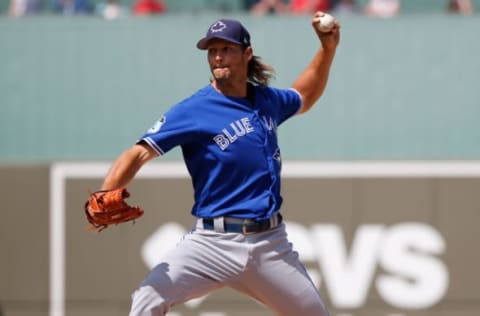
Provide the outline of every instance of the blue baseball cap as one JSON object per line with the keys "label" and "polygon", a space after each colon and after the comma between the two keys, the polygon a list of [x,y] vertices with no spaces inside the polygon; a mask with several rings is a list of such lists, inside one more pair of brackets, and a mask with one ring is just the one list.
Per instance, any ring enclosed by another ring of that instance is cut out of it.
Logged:
{"label": "blue baseball cap", "polygon": [[209,28],[205,37],[199,40],[197,44],[197,48],[203,50],[207,49],[208,43],[211,39],[221,39],[241,45],[247,47],[251,45],[250,40],[250,34],[246,29],[239,21],[230,19],[220,19],[212,24]]}

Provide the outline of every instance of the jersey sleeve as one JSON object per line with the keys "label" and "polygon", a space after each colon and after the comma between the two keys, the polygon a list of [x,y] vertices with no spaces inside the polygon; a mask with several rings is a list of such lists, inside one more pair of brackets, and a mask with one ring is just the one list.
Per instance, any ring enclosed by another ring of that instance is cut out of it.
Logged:
{"label": "jersey sleeve", "polygon": [[175,147],[190,142],[195,136],[195,123],[192,117],[181,103],[174,106],[158,119],[153,125],[136,143],[144,142],[154,149],[159,155],[163,155]]}
{"label": "jersey sleeve", "polygon": [[299,92],[292,88],[288,89],[271,89],[271,93],[272,93],[275,100],[275,110],[277,113],[277,122],[279,125],[291,117],[299,112],[302,106],[302,100]]}

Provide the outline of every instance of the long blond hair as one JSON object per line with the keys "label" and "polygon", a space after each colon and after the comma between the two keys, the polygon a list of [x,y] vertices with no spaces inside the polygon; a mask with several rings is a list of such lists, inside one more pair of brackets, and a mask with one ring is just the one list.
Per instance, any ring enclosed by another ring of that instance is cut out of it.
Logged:
{"label": "long blond hair", "polygon": [[275,71],[273,67],[267,64],[263,63],[260,57],[254,55],[248,64],[248,68],[247,73],[248,81],[254,84],[262,86],[267,86],[271,79],[275,78]]}

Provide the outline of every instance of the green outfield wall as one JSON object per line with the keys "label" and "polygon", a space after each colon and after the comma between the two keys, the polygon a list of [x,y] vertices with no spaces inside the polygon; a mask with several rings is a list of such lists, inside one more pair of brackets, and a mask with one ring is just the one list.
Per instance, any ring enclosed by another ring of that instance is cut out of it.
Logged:
{"label": "green outfield wall", "polygon": [[[208,83],[209,75],[205,53],[196,49],[195,44],[218,14],[168,14],[155,18],[131,18],[109,22],[96,17],[82,17],[68,18],[45,16],[14,20],[0,17],[0,162],[47,162],[57,160],[110,160],[133,143],[169,107]],[[465,17],[436,14],[410,14],[391,19],[376,19],[359,16],[341,16],[342,36],[326,93],[311,112],[289,121],[279,129],[284,159],[339,160],[417,159],[440,160],[480,158],[480,39],[480,16]],[[277,68],[277,79],[272,83],[279,87],[288,87],[308,63],[319,44],[309,24],[310,17],[296,17],[233,15],[242,20],[251,32],[255,53]],[[177,160],[181,156],[177,150],[165,158]]]}

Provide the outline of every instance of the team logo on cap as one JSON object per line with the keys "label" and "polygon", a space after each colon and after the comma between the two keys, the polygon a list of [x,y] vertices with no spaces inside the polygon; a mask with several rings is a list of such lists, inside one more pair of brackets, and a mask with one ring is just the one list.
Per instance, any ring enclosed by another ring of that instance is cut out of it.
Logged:
{"label": "team logo on cap", "polygon": [[211,26],[210,31],[213,33],[220,32],[224,30],[227,26],[221,21],[217,21]]}

